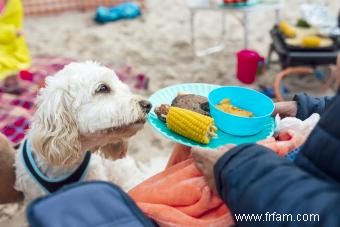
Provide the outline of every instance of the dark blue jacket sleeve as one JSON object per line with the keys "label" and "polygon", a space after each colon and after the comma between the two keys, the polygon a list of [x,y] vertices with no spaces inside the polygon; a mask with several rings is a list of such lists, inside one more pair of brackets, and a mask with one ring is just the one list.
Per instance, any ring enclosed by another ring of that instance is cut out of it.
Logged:
{"label": "dark blue jacket sleeve", "polygon": [[[279,157],[270,150],[262,146],[253,144],[249,144],[236,147],[222,156],[216,164],[214,168],[217,189],[221,197],[226,203],[234,215],[235,220],[240,227],[247,226],[255,227],[258,226],[264,227],[269,226],[283,226],[290,227],[297,226],[302,227],[306,226],[310,227],[329,226],[340,226],[340,189],[339,185],[329,181],[317,178],[285,159]],[[242,221],[235,216],[239,214],[256,214],[261,215],[261,221]],[[314,221],[300,222],[296,221],[299,216],[304,214],[311,215],[319,215],[319,221]],[[279,215],[292,215],[288,221],[280,221],[269,216],[268,214],[272,214],[276,211],[276,219]]]}
{"label": "dark blue jacket sleeve", "polygon": [[322,178],[329,177],[338,182],[340,182],[340,122],[339,118],[340,110],[340,96],[338,95],[334,97],[334,100],[327,109],[321,118],[319,122],[307,140],[297,158],[295,162],[302,168]]}
{"label": "dark blue jacket sleeve", "polygon": [[328,96],[322,97],[316,97],[310,96],[305,93],[300,93],[296,95],[295,96],[293,100],[297,102],[297,115],[296,117],[302,120],[304,120],[308,118],[311,114],[316,113],[322,115],[327,107],[331,102],[333,98],[334,97],[326,97]]}

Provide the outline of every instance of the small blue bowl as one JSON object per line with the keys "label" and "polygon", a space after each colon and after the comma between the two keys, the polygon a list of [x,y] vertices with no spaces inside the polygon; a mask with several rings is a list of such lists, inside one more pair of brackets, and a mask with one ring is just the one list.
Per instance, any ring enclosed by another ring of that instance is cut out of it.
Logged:
{"label": "small blue bowl", "polygon": [[[217,127],[221,130],[232,135],[239,136],[249,136],[254,135],[258,133],[264,129],[266,123],[271,116],[273,112],[275,107],[273,102],[270,98],[263,94],[255,90],[243,87],[235,86],[225,86],[213,90],[209,93],[208,97],[210,109],[210,113],[214,120]],[[216,108],[216,105],[226,98],[230,99],[232,104],[233,105],[239,108],[250,111],[254,114],[254,117],[242,117],[233,115],[225,112]]]}

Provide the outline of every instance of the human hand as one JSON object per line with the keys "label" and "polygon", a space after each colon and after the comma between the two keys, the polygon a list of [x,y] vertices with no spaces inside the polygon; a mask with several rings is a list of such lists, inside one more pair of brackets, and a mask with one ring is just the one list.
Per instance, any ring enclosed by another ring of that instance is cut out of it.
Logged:
{"label": "human hand", "polygon": [[288,101],[286,102],[279,102],[275,103],[275,109],[273,113],[273,117],[274,116],[277,114],[279,114],[281,118],[290,117],[296,117],[297,113],[297,105],[296,101]]}
{"label": "human hand", "polygon": [[209,150],[196,147],[195,147],[191,149],[192,155],[193,158],[198,169],[201,171],[205,178],[208,183],[209,187],[212,189],[215,194],[217,194],[214,173],[214,166],[219,159],[227,152],[234,147],[235,147],[235,145],[229,144],[214,150]]}

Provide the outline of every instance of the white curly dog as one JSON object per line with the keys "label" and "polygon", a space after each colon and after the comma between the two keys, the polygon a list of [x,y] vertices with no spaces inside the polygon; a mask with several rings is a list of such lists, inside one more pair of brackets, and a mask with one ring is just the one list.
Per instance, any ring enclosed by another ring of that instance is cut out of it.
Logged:
{"label": "white curly dog", "polygon": [[81,180],[102,180],[112,182],[127,190],[143,180],[144,176],[132,158],[127,156],[127,140],[138,132],[144,125],[146,116],[152,106],[147,100],[131,93],[127,85],[121,82],[113,71],[94,62],[86,62],[84,63],[72,63],[66,66],[62,70],[46,79],[46,87],[39,92],[36,111],[25,142],[21,144],[20,152],[18,152],[15,163],[16,171],[16,189],[23,192],[26,200],[30,200],[57,189],[69,183],[70,178]]}

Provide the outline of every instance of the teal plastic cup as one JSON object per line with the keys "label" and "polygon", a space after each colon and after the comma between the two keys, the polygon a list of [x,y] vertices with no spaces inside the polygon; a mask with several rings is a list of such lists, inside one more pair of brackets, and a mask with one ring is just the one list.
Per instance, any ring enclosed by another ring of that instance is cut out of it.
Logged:
{"label": "teal plastic cup", "polygon": [[[211,91],[208,96],[210,111],[211,116],[213,117],[216,125],[219,129],[226,133],[237,136],[249,136],[254,135],[260,132],[264,129],[266,122],[268,122],[268,118],[272,117],[275,106],[273,102],[270,98],[263,94],[255,90],[243,87],[237,86],[224,86]],[[230,99],[232,105],[244,110],[251,111],[254,115],[254,117],[243,117],[230,114],[223,111],[217,108],[216,105],[220,103],[224,99]]]}

